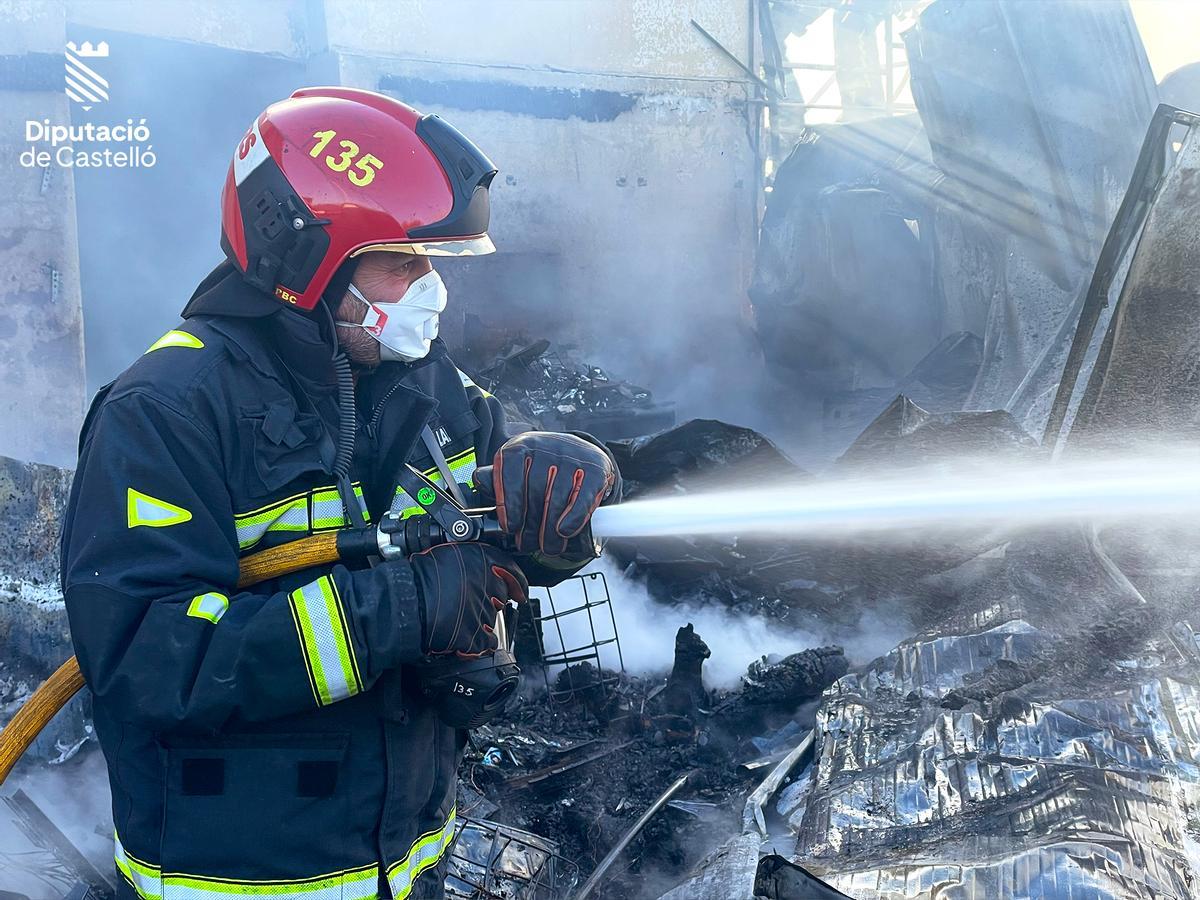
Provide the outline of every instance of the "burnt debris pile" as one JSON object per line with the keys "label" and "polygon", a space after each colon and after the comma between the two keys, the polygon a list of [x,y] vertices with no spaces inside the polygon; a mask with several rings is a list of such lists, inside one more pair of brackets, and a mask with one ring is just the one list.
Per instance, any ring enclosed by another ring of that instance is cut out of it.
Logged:
{"label": "burnt debris pile", "polygon": [[[725,834],[739,825],[743,798],[792,742],[813,726],[816,698],[848,669],[841,647],[802,650],[783,659],[764,659],[756,663],[738,688],[725,691],[706,691],[701,673],[708,647],[690,623],[678,628],[673,671],[666,679],[623,675],[603,689],[582,688],[548,703],[544,688],[518,700],[504,721],[472,732],[460,784],[460,812],[469,819],[531,832],[549,841],[559,858],[554,871],[588,874],[678,778],[687,776],[686,785],[631,840],[595,894],[604,897],[648,897],[668,889]],[[555,896],[572,896],[560,879]],[[550,886],[549,873],[538,889]]]}
{"label": "burnt debris pile", "polygon": [[648,389],[612,377],[605,369],[582,360],[578,352],[569,348],[553,348],[549,340],[539,340],[532,343],[514,346],[480,369],[478,376],[480,385],[493,393],[504,403],[513,422],[540,429],[562,431],[585,430],[602,439],[626,438],[668,428],[675,423],[674,404],[655,400]]}

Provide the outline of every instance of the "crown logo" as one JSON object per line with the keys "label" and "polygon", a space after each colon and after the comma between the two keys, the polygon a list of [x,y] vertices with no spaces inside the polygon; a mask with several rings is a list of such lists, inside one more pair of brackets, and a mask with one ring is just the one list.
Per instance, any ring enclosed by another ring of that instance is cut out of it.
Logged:
{"label": "crown logo", "polygon": [[98,57],[105,58],[109,56],[109,46],[106,41],[102,41],[94,47],[90,41],[86,41],[79,45],[72,41],[67,43],[67,48],[73,52],[80,58],[93,58]]}
{"label": "crown logo", "polygon": [[80,104],[85,111],[91,109],[92,105],[109,100],[109,82],[84,60],[109,58],[109,44],[104,40],[94,46],[89,40],[81,44],[71,41],[66,44],[65,53],[65,85],[67,97]]}

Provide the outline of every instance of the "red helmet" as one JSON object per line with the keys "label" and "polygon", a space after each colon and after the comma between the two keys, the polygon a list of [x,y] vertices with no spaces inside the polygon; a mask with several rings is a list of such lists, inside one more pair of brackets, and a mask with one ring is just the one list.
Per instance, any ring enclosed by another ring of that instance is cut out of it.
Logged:
{"label": "red helmet", "polygon": [[299,89],[288,99],[270,105],[250,127],[235,152],[222,193],[222,248],[250,284],[302,309],[313,309],[341,263],[369,249],[437,256],[479,255],[495,251],[486,231],[489,219],[488,188],[497,169],[472,142],[436,115],[423,115],[401,102],[371,91],[337,87]]}

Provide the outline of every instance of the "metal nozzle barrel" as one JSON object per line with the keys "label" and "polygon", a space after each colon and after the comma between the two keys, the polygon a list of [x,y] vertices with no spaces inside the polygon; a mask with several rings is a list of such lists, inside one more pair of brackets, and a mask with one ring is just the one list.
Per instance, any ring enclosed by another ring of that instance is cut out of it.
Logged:
{"label": "metal nozzle barrel", "polygon": [[[413,515],[403,519],[393,515],[385,516],[379,527],[379,541],[380,549],[385,558],[394,558],[424,551],[441,544],[470,540],[486,542],[501,547],[507,546],[510,538],[501,529],[492,509],[464,511],[466,516],[474,527],[467,526],[465,522],[454,522],[450,528],[446,528],[429,515]],[[385,536],[387,543],[386,549],[384,544]]]}

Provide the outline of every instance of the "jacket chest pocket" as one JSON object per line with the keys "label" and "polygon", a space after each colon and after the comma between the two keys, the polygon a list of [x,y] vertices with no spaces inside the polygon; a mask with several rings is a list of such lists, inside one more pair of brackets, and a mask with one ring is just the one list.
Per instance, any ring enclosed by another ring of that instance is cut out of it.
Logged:
{"label": "jacket chest pocket", "polygon": [[443,451],[449,455],[449,447],[474,446],[476,434],[480,426],[478,418],[469,408],[455,413],[449,412],[436,418],[430,425],[439,444],[443,446]]}
{"label": "jacket chest pocket", "polygon": [[277,494],[295,482],[311,482],[313,476],[327,475],[331,472],[335,454],[334,444],[319,416],[309,413],[299,413],[290,398],[283,398],[262,406],[240,408],[238,424],[239,442],[236,476],[244,483],[233,486],[236,493],[244,492],[249,499],[266,498]]}
{"label": "jacket chest pocket", "polygon": [[350,792],[344,765],[348,736],[336,734],[322,734],[225,736],[211,741],[175,742],[162,748],[167,786],[161,849],[163,872],[246,881],[295,878],[305,875],[339,872],[347,867],[345,837],[350,824]]}

